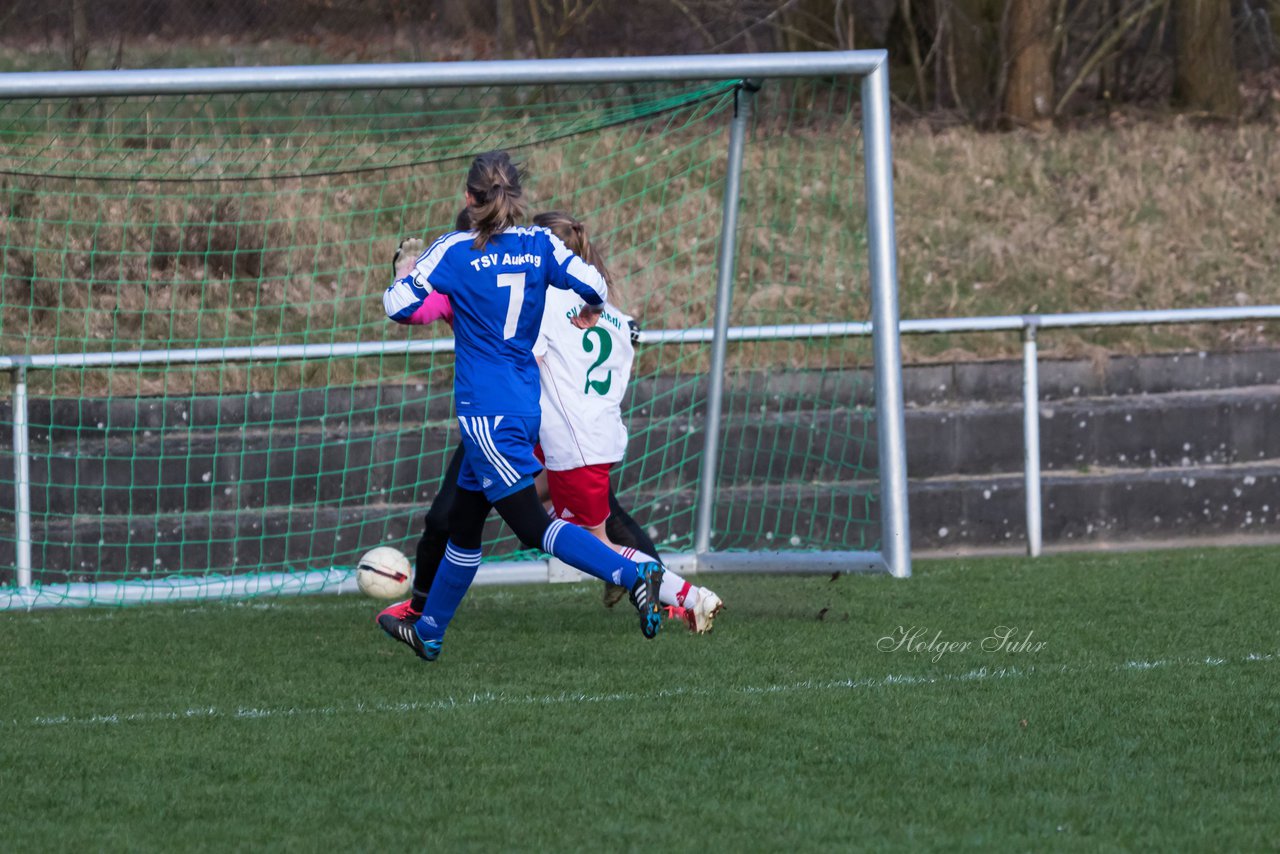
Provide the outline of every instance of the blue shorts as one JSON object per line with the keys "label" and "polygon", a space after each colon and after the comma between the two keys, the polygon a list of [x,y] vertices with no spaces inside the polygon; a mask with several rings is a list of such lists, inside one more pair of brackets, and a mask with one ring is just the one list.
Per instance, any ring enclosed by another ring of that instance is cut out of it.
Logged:
{"label": "blue shorts", "polygon": [[482,491],[491,504],[532,484],[534,477],[543,467],[532,452],[539,434],[540,420],[539,416],[459,416],[464,450],[464,457],[458,478],[458,486],[473,491]]}

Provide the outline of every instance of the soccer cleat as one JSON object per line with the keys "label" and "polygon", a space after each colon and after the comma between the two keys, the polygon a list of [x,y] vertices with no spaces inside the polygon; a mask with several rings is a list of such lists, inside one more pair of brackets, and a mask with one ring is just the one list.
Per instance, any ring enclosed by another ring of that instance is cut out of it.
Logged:
{"label": "soccer cleat", "polygon": [[720,611],[724,608],[724,604],[718,596],[707,588],[702,588],[696,604],[690,608],[685,608],[685,620],[691,632],[702,634],[710,633],[714,626],[714,622]]}
{"label": "soccer cleat", "polygon": [[659,592],[662,580],[663,570],[660,564],[652,562],[637,563],[637,579],[630,592],[631,601],[640,615],[642,633],[646,639],[653,639],[661,628],[662,618],[662,611],[659,599]]}
{"label": "soccer cleat", "polygon": [[414,622],[398,619],[392,615],[384,613],[378,617],[378,624],[388,636],[410,647],[418,657],[426,661],[434,661],[439,656],[442,644],[441,640],[425,640],[419,636]]}
{"label": "soccer cleat", "polygon": [[406,621],[412,623],[416,622],[421,616],[421,612],[412,610],[411,605],[411,600],[405,600],[405,601],[394,604],[382,610],[374,620],[378,623],[383,615],[389,615],[398,620]]}
{"label": "soccer cleat", "polygon": [[602,602],[606,608],[611,608],[621,600],[628,592],[626,587],[605,582],[602,598]]}

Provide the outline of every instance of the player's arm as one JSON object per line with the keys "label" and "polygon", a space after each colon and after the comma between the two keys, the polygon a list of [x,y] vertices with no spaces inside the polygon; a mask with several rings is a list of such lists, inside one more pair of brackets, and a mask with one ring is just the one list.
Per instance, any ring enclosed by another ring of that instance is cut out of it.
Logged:
{"label": "player's arm", "polygon": [[592,306],[583,306],[579,312],[572,317],[570,321],[573,326],[579,329],[585,330],[596,326],[603,313],[603,306],[594,307]]}
{"label": "player's arm", "polygon": [[603,275],[593,266],[570,250],[558,237],[548,231],[546,232],[550,245],[550,284],[558,288],[573,290],[591,307],[602,307],[607,297],[608,287]]}
{"label": "player's arm", "polygon": [[397,247],[393,260],[393,281],[384,294],[384,309],[390,319],[402,324],[425,325],[441,319],[452,324],[453,312],[447,296],[431,287],[425,276],[418,273],[417,266],[426,256],[423,241],[416,238],[405,238]]}

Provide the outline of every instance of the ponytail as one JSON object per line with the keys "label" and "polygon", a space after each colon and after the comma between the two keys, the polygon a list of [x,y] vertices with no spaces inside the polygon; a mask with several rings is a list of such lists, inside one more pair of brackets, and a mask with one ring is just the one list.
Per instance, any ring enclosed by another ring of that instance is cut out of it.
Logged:
{"label": "ponytail", "polygon": [[472,199],[467,209],[473,230],[478,233],[472,247],[480,250],[496,235],[523,219],[526,211],[521,184],[523,177],[519,168],[505,151],[493,151],[476,156],[468,173],[466,188]]}
{"label": "ponytail", "polygon": [[548,211],[537,214],[533,220],[533,224],[549,229],[572,251],[596,269],[604,278],[610,290],[610,302],[617,305],[614,283],[604,261],[603,255],[590,240],[586,226],[576,218],[564,211]]}

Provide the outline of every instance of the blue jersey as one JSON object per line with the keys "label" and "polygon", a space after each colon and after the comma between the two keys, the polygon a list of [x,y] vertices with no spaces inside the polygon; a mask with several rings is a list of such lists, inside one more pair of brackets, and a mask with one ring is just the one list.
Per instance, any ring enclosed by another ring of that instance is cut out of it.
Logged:
{"label": "blue jersey", "polygon": [[531,349],[540,329],[547,286],[574,290],[590,305],[602,305],[608,291],[600,272],[567,248],[554,234],[542,227],[512,227],[496,235],[481,249],[474,249],[475,232],[450,232],[439,239],[424,252],[410,275],[394,283],[384,296],[384,306],[392,319],[411,316],[433,289],[448,296],[454,315],[455,351],[455,406],[458,415],[538,415],[540,411],[539,371]]}

